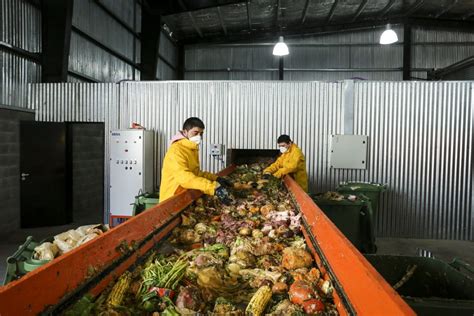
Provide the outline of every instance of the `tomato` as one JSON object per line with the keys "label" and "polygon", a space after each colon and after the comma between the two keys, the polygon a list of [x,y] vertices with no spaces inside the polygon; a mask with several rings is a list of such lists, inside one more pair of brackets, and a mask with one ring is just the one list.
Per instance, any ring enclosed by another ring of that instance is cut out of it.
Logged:
{"label": "tomato", "polygon": [[289,297],[291,302],[298,305],[302,305],[305,301],[309,300],[315,297],[315,295],[314,291],[310,285],[310,284],[305,281],[301,280],[297,280],[290,286],[289,293]]}
{"label": "tomato", "polygon": [[312,298],[304,302],[303,302],[302,306],[306,314],[314,314],[321,311],[324,311],[325,307],[323,303],[320,300]]}

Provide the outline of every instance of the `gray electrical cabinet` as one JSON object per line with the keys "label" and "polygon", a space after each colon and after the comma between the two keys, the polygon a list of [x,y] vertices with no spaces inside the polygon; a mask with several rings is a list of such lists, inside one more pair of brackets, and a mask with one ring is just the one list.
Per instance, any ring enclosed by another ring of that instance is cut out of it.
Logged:
{"label": "gray electrical cabinet", "polygon": [[350,169],[367,169],[367,158],[368,136],[360,135],[332,135],[331,139],[330,164],[331,168]]}

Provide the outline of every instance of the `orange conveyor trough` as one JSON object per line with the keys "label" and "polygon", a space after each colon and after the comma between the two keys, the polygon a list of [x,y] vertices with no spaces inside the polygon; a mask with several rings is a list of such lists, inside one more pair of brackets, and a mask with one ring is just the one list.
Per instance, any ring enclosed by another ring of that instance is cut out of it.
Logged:
{"label": "orange conveyor trough", "polygon": [[[174,197],[158,205],[114,228],[93,240],[65,254],[19,279],[0,288],[0,316],[15,315],[57,314],[76,299],[87,293],[98,294],[119,275],[144,258],[145,254],[167,236],[180,222],[180,213],[202,194],[197,191],[185,190]],[[416,315],[413,311],[324,214],[306,193],[288,175],[283,181],[303,215],[303,233],[314,257],[325,278],[332,279],[334,287],[333,296],[340,315]],[[220,174],[226,174],[233,170],[230,166]]]}

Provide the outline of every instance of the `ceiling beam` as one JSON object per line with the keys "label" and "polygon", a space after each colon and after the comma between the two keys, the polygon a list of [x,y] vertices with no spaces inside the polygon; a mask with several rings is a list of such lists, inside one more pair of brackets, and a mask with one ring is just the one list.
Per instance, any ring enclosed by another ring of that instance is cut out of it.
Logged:
{"label": "ceiling beam", "polygon": [[248,25],[249,31],[252,31],[251,13],[250,10],[250,0],[247,0],[246,4],[247,14]]}
{"label": "ceiling beam", "polygon": [[306,20],[307,15],[310,2],[309,0],[306,0],[302,15],[301,20],[301,24],[304,24]]}
{"label": "ceiling beam", "polygon": [[352,17],[352,22],[355,22],[358,18],[360,15],[364,10],[368,2],[368,0],[363,0],[359,6],[353,18]]}
{"label": "ceiling beam", "polygon": [[419,0],[413,4],[407,11],[405,14],[406,17],[408,17],[415,13],[424,3],[424,0]]}
{"label": "ceiling beam", "polygon": [[221,12],[220,7],[217,7],[217,10],[220,23],[225,35],[227,36],[227,30],[223,20]]}
{"label": "ceiling beam", "polygon": [[178,0],[179,5],[183,10],[187,12],[188,16],[190,19],[192,23],[193,27],[198,34],[200,38],[203,38],[203,36],[202,32],[198,26],[197,25],[193,15],[192,12],[188,11],[186,6],[183,2],[183,0]]}
{"label": "ceiling beam", "polygon": [[144,3],[146,8],[152,11],[151,13],[154,14],[160,13],[163,16],[185,13],[190,12],[194,12],[202,10],[213,9],[217,7],[232,6],[241,4],[246,2],[248,0],[199,0],[201,1],[193,0],[185,0],[185,8],[183,8],[182,4],[175,0],[171,1],[155,0],[145,0]]}
{"label": "ceiling beam", "polygon": [[380,13],[380,17],[383,17],[384,16],[391,10],[395,3],[395,0],[390,0],[387,4],[382,10]]}
{"label": "ceiling beam", "polygon": [[419,18],[390,17],[392,18],[381,18],[376,20],[355,22],[346,24],[333,24],[329,25],[323,24],[315,25],[311,26],[307,25],[303,26],[301,25],[290,27],[281,31],[277,31],[274,27],[261,29],[249,35],[248,33],[235,33],[233,34],[229,32],[227,37],[216,35],[203,38],[187,38],[181,40],[180,43],[187,45],[199,44],[208,45],[219,43],[239,43],[237,42],[248,43],[269,39],[274,39],[275,35],[279,35],[289,37],[302,37],[311,36],[349,31],[373,29],[386,26],[387,22],[393,25],[408,23],[413,27],[418,26],[422,26],[440,29],[447,29],[470,30],[474,29],[474,21],[446,20]]}
{"label": "ceiling beam", "polygon": [[333,16],[338,3],[338,0],[335,0],[332,6],[328,16],[327,19],[326,23],[329,23]]}
{"label": "ceiling beam", "polygon": [[444,9],[437,14],[436,13],[435,18],[438,18],[443,15],[449,11],[455,6],[457,5],[458,1],[459,0],[453,0],[451,4],[447,5]]}
{"label": "ceiling beam", "polygon": [[191,20],[193,27],[197,33],[198,33],[199,37],[203,38],[203,36],[202,32],[198,26],[197,26],[194,16],[191,12],[188,12],[188,15]]}

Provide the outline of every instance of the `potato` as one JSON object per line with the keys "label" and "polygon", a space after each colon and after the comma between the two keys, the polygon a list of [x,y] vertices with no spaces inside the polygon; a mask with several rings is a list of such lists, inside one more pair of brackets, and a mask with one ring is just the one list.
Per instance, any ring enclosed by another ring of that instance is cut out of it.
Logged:
{"label": "potato", "polygon": [[310,267],[312,264],[312,259],[311,255],[304,249],[288,247],[283,250],[282,265],[285,269],[290,270],[301,268]]}

